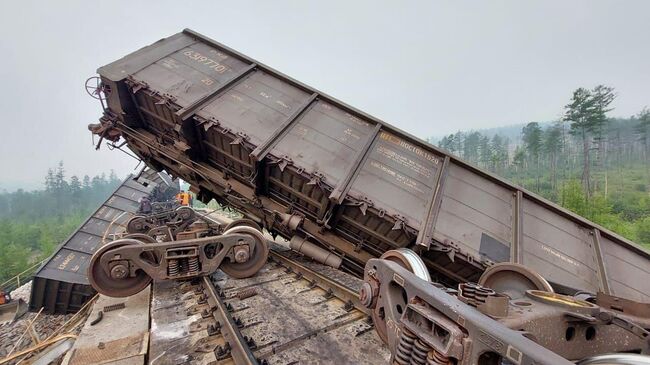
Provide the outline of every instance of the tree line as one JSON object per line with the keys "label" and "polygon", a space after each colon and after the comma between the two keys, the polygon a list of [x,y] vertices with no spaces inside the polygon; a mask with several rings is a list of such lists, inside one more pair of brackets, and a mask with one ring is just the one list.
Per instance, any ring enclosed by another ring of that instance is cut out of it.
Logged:
{"label": "tree line", "polygon": [[593,89],[577,88],[563,111],[563,118],[547,123],[530,122],[521,129],[520,138],[514,141],[497,133],[489,136],[478,131],[459,132],[445,136],[438,142],[439,146],[468,161],[511,180],[527,189],[537,193],[637,242],[650,245],[650,110],[645,108],[630,118],[610,118],[611,106],[616,97],[615,89],[600,84]]}
{"label": "tree line", "polygon": [[0,283],[22,271],[35,262],[50,255],[58,245],[76,229],[90,213],[114,191],[121,181],[113,170],[108,174],[102,174],[91,177],[87,175],[80,178],[74,175],[67,178],[63,162],[60,162],[56,167],[48,170],[44,179],[44,189],[32,191],[20,190],[0,193]]}

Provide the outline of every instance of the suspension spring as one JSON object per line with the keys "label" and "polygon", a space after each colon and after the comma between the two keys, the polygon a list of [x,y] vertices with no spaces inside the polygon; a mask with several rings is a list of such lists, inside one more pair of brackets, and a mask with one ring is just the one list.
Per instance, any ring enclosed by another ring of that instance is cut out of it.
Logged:
{"label": "suspension spring", "polygon": [[395,360],[398,364],[402,365],[406,365],[410,364],[413,347],[414,343],[417,338],[411,331],[403,327],[398,344],[396,349]]}
{"label": "suspension spring", "polygon": [[190,257],[188,261],[188,265],[189,273],[191,274],[195,274],[199,272],[199,261],[198,257]]}
{"label": "suspension spring", "polygon": [[427,359],[427,365],[451,365],[451,361],[450,361],[449,357],[443,355],[435,350],[431,350],[428,354]]}
{"label": "suspension spring", "polygon": [[177,276],[179,273],[179,264],[177,259],[170,259],[168,262],[168,275],[171,276]]}
{"label": "suspension spring", "polygon": [[414,341],[413,351],[411,358],[411,364],[418,365],[426,365],[427,363],[428,352],[432,350],[431,347],[419,339]]}

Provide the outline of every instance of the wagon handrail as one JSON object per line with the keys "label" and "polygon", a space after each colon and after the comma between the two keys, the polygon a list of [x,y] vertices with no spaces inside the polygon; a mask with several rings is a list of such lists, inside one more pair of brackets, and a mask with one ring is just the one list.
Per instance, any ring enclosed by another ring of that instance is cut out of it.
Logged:
{"label": "wagon handrail", "polygon": [[35,263],[23,271],[15,275],[8,279],[0,285],[0,289],[4,289],[9,287],[12,283],[16,283],[16,288],[21,287],[21,278],[29,277],[31,279],[32,274],[36,271],[36,269],[42,265],[46,260],[46,258]]}

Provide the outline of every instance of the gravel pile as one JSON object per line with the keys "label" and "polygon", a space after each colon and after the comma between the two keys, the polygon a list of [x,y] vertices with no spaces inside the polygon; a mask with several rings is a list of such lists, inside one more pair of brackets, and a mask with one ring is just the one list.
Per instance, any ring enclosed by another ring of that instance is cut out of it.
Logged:
{"label": "gravel pile", "polygon": [[[30,322],[35,318],[37,314],[28,312],[14,323],[0,323],[0,359],[6,357],[12,350],[27,327]],[[66,315],[49,315],[41,313],[34,323],[35,331],[42,341],[49,336],[57,329],[63,325],[67,320],[73,316],[72,314]],[[28,303],[31,289],[31,282],[30,282],[11,292],[12,299],[22,299]],[[13,353],[32,346],[32,339],[28,332],[20,342]]]}

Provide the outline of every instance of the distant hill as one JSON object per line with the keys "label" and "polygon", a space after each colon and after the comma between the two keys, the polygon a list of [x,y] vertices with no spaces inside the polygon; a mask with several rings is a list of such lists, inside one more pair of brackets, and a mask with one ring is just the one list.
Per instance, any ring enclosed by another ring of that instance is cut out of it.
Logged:
{"label": "distant hill", "polygon": [[[520,123],[511,125],[480,129],[476,130],[482,134],[491,138],[496,134],[509,139],[512,145],[521,145],[521,134],[522,128],[528,123]],[[438,142],[446,135],[435,135],[437,136],[432,136],[426,139],[430,142],[438,146]],[[539,122],[540,125],[543,129],[547,126],[552,124],[552,122]],[[467,132],[466,130],[461,132]]]}
{"label": "distant hill", "polygon": [[[477,130],[461,131],[441,136],[430,137],[429,141],[466,161],[497,174],[564,207],[636,242],[650,247],[650,128],[637,118],[609,118],[598,136],[587,135],[588,155],[583,154],[584,142],[580,135],[570,133],[570,122],[559,126],[551,122],[518,124]],[[589,180],[583,179],[586,161]],[[521,137],[526,126],[526,138]]]}
{"label": "distant hill", "polygon": [[30,191],[44,188],[42,183],[30,182],[29,183],[25,182],[11,181],[0,181],[0,193],[6,192],[7,193],[13,192],[22,189],[25,191]]}

